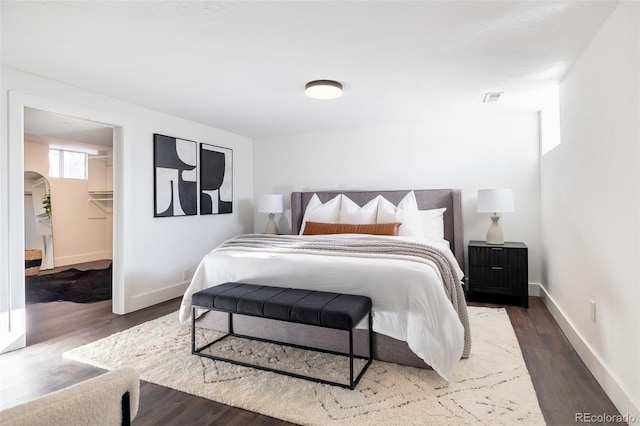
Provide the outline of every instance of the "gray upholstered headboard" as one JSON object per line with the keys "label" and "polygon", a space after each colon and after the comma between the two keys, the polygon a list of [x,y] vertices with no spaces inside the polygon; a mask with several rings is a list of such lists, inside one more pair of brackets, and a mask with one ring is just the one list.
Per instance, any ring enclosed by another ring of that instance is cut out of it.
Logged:
{"label": "gray upholstered headboard", "polygon": [[[462,216],[462,200],[461,189],[435,189],[431,190],[414,190],[419,210],[425,210],[446,207],[444,215],[444,236],[450,243],[451,248],[461,268],[465,271],[464,260],[464,245]],[[317,194],[321,201],[325,202],[339,194],[345,194],[358,205],[362,206],[380,194],[391,202],[397,205],[410,190],[372,191],[349,191],[338,190],[334,191],[291,192],[292,234],[298,234],[301,227],[306,207],[313,194]]]}

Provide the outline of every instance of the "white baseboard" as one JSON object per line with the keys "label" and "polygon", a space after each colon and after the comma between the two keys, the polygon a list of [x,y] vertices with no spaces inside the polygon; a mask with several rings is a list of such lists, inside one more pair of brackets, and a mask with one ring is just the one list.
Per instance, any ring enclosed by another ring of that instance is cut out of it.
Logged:
{"label": "white baseboard", "polygon": [[111,259],[112,257],[110,252],[95,252],[91,253],[84,253],[76,255],[59,257],[54,255],[54,266],[57,267],[89,262],[106,259]]}
{"label": "white baseboard", "polygon": [[173,285],[149,292],[135,295],[131,298],[130,312],[142,309],[151,306],[179,297],[183,296],[190,282],[191,281],[185,281]]}
{"label": "white baseboard", "polygon": [[528,295],[531,296],[536,297],[540,297],[541,295],[541,284],[539,283],[531,283],[531,281],[528,285]]}
{"label": "white baseboard", "polygon": [[[640,421],[640,401],[634,401],[631,392],[628,392],[620,383],[615,374],[613,374],[606,364],[595,352],[591,346],[575,328],[571,322],[542,285],[538,285],[538,290],[544,303],[571,344],[594,377],[619,411],[622,416],[628,416],[625,418],[635,419],[634,423]],[[596,415],[602,413],[590,413]]]}

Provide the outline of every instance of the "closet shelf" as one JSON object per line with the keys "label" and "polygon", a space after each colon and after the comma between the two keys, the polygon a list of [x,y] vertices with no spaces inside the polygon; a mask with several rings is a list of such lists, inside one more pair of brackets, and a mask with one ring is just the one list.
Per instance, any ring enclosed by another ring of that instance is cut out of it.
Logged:
{"label": "closet shelf", "polygon": [[88,201],[94,204],[101,209],[104,213],[112,213],[113,209],[112,203],[113,201],[113,191],[103,190],[105,191],[88,191],[89,197]]}
{"label": "closet shelf", "polygon": [[108,213],[112,213],[113,209],[112,205],[111,205],[113,198],[106,198],[94,199],[92,198],[88,200],[88,201],[94,204],[102,210],[103,212]]}

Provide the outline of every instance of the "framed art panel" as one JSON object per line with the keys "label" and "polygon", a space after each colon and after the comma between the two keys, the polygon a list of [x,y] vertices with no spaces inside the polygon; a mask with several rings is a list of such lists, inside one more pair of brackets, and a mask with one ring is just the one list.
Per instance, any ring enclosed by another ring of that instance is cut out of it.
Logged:
{"label": "framed art panel", "polygon": [[197,215],[197,143],[195,142],[157,134],[154,134],[154,217],[166,217],[192,215]]}
{"label": "framed art panel", "polygon": [[215,214],[225,214],[232,213],[233,199],[233,150],[202,143],[200,145],[200,215]]}

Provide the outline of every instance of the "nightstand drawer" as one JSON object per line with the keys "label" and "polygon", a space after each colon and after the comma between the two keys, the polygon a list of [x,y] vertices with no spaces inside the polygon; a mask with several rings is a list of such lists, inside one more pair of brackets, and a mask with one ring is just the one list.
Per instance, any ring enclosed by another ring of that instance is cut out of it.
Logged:
{"label": "nightstand drawer", "polygon": [[527,283],[527,271],[520,268],[504,268],[503,267],[470,267],[470,279],[474,284],[474,290],[477,291],[484,287],[507,289],[522,290]]}
{"label": "nightstand drawer", "polygon": [[476,266],[494,267],[517,268],[525,267],[527,263],[527,249],[505,249],[501,247],[474,247],[474,249],[469,251],[469,264],[471,267]]}

